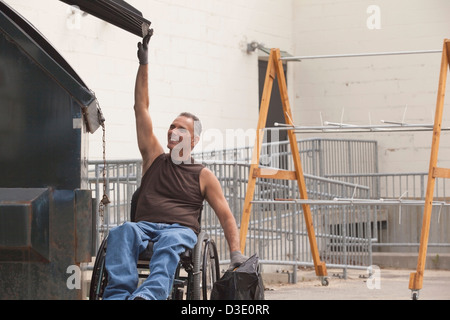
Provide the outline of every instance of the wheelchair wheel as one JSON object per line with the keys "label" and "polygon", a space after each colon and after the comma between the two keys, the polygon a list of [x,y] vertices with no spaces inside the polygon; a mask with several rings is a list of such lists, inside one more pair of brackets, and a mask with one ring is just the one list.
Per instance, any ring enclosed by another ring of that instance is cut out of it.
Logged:
{"label": "wheelchair wheel", "polygon": [[194,248],[193,259],[193,281],[192,283],[193,287],[191,291],[193,300],[208,300],[214,283],[220,278],[219,260],[218,257],[217,248],[214,241],[208,237],[206,233],[201,232],[199,235],[196,247]]}
{"label": "wheelchair wheel", "polygon": [[105,260],[107,245],[107,236],[102,242],[98,251],[96,259],[94,264],[91,281],[90,287],[89,300],[99,300],[102,298],[104,290],[107,284],[108,280],[107,273],[105,267]]}

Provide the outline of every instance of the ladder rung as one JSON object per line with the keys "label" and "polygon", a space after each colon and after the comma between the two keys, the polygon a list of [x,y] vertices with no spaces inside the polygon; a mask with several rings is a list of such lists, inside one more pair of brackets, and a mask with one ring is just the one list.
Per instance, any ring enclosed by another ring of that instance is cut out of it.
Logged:
{"label": "ladder rung", "polygon": [[297,175],[295,171],[280,170],[276,169],[266,168],[259,168],[255,169],[254,177],[270,179],[291,180],[295,180],[297,179]]}
{"label": "ladder rung", "polygon": [[450,178],[450,169],[442,168],[435,167],[433,171],[433,177],[436,178]]}

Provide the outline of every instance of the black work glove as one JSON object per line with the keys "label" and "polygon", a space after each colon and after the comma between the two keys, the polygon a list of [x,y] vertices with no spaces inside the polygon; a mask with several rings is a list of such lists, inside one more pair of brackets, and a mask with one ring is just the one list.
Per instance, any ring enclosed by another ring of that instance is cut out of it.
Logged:
{"label": "black work glove", "polygon": [[231,261],[229,266],[228,271],[232,271],[237,268],[246,261],[248,260],[248,257],[244,256],[240,251],[235,251],[231,252]]}
{"label": "black work glove", "polygon": [[148,33],[143,39],[142,44],[140,41],[138,44],[138,51],[137,56],[138,54],[139,63],[142,65],[147,65],[148,63],[148,46],[150,39],[153,34],[153,29],[149,29]]}

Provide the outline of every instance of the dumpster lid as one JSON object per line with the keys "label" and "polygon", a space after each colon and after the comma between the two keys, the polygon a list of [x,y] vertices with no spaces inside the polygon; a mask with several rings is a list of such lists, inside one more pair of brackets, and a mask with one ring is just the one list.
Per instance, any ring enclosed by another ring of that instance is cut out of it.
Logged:
{"label": "dumpster lid", "polygon": [[78,6],[81,10],[116,26],[140,37],[143,37],[143,27],[148,29],[151,23],[151,22],[144,18],[141,12],[123,0],[59,0],[70,5]]}
{"label": "dumpster lid", "polygon": [[94,133],[101,124],[98,118],[99,109],[97,100],[94,93],[90,90],[79,76],[69,64],[41,33],[28,21],[13,9],[1,0],[0,1],[0,34],[2,33],[13,43],[18,47],[43,70],[48,74],[63,88],[67,91],[70,95],[81,107],[83,116],[89,132]]}

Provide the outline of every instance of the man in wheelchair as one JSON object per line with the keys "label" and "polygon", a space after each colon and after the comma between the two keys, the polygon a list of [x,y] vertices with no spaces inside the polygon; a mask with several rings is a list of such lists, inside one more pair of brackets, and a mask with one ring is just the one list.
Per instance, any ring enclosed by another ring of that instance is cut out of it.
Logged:
{"label": "man in wheelchair", "polygon": [[[138,144],[143,160],[143,175],[137,205],[135,222],[127,222],[111,230],[108,236],[108,246],[105,259],[105,265],[108,276],[108,282],[103,295],[103,299],[118,300],[162,300],[168,298],[181,254],[188,248],[192,249],[195,245],[200,228],[199,218],[205,198],[216,213],[223,229],[231,254],[230,268],[235,268],[247,260],[240,252],[239,234],[236,222],[225,198],[218,180],[210,170],[192,160],[191,152],[199,140],[201,125],[197,117],[189,113],[182,113],[171,123],[167,136],[169,153],[165,153],[163,148],[154,133],[149,110],[148,71],[148,44],[154,30],[149,30],[148,34],[138,46],[139,67],[135,87],[135,112]],[[145,250],[149,242],[153,242],[153,253],[150,263],[150,276],[138,287],[137,261],[140,253]]]}

